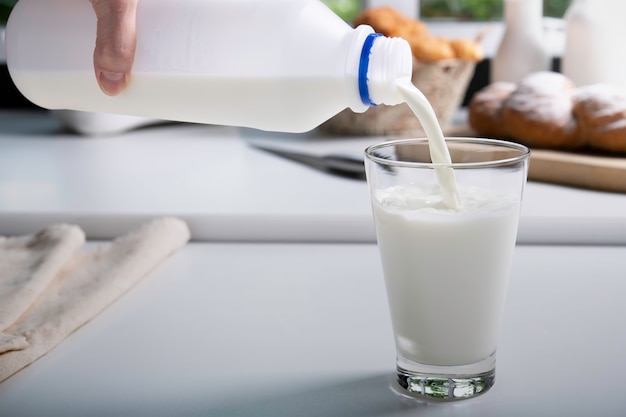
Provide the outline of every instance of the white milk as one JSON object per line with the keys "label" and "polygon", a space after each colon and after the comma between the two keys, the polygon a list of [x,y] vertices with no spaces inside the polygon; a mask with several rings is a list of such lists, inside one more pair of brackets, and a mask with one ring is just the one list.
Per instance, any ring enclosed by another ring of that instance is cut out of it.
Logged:
{"label": "white milk", "polygon": [[[189,74],[174,75],[135,73],[126,91],[116,98],[101,93],[92,72],[70,73],[53,73],[21,72],[12,76],[23,87],[22,91],[25,96],[36,95],[38,105],[47,108],[68,108],[85,111],[110,112],[114,108],[116,113],[156,118],[162,118],[164,103],[177,103],[168,107],[167,114],[169,120],[250,127],[268,130],[299,132],[308,130],[314,125],[322,123],[344,107],[342,100],[348,93],[342,78],[231,78]],[[232,92],[246,90],[246,95]]]}
{"label": "white milk", "polygon": [[[431,159],[434,164],[442,164],[449,165],[452,161],[446,144],[444,136],[435,113],[429,102],[422,92],[413,85],[410,80],[400,80],[397,84],[400,93],[413,112],[417,116],[428,139]],[[460,207],[462,203],[457,187],[454,172],[451,168],[439,167],[436,171],[444,203],[447,207],[456,209]]]}
{"label": "white milk", "polygon": [[443,201],[437,185],[428,187],[398,186],[378,191],[373,200],[373,208],[379,245],[398,352],[407,359],[420,363],[434,365],[461,365],[477,362],[495,352],[518,223],[518,202],[515,196],[502,195],[475,188],[459,188],[464,207],[458,210],[448,208]]}

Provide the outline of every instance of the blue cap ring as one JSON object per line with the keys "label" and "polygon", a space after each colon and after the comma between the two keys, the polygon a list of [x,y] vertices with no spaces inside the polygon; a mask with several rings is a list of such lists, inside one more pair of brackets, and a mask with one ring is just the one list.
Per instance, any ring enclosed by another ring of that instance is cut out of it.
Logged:
{"label": "blue cap ring", "polygon": [[377,104],[372,101],[369,94],[367,74],[368,74],[371,51],[373,45],[376,38],[384,35],[377,33],[372,33],[367,36],[364,42],[360,57],[358,75],[358,82],[359,92],[362,103],[368,106],[376,106]]}

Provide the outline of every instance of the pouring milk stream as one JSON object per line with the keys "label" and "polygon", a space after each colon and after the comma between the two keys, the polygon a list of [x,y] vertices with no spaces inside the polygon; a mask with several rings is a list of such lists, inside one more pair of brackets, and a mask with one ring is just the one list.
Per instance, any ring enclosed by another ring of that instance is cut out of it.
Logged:
{"label": "pouring milk stream", "polygon": [[[451,157],[442,131],[435,113],[429,102],[422,92],[413,85],[410,80],[402,80],[398,82],[398,87],[406,102],[419,120],[425,133],[428,138],[431,157],[433,164],[447,165],[451,164]],[[462,203],[459,191],[457,186],[453,169],[448,166],[435,167],[444,205],[449,208],[454,209],[459,209]]]}
{"label": "pouring milk stream", "polygon": [[[493,385],[495,370],[495,355],[517,232],[522,185],[525,181],[527,149],[510,146],[503,142],[477,138],[450,139],[450,149],[461,152],[470,160],[477,156],[477,164],[465,164],[457,172],[452,169],[448,147],[427,100],[407,81],[398,87],[427,132],[428,140],[421,139],[389,141],[366,148],[366,166],[374,216],[376,233],[394,333],[397,355],[398,383],[408,392],[426,396],[467,397],[482,393]],[[414,149],[429,151],[432,164],[412,164]],[[497,149],[520,158],[498,160]]]}

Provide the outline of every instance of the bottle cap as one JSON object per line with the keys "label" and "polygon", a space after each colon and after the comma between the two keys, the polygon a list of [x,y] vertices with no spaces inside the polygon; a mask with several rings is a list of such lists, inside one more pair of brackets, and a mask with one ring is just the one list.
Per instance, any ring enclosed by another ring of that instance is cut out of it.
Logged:
{"label": "bottle cap", "polygon": [[360,95],[363,103],[368,106],[374,106],[380,104],[395,105],[403,102],[403,97],[398,93],[397,82],[401,79],[411,79],[413,62],[411,48],[407,41],[401,38],[390,38],[373,32],[367,36],[364,42],[360,57],[358,78]]}

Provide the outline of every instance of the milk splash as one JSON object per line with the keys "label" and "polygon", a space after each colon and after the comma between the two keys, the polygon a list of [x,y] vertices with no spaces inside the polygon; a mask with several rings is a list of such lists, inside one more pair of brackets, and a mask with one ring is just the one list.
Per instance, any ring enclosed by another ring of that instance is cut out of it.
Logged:
{"label": "milk splash", "polygon": [[[433,164],[435,164],[435,169],[441,191],[444,205],[457,211],[462,205],[462,200],[456,182],[454,170],[448,166],[451,164],[451,157],[442,131],[435,113],[428,100],[420,90],[413,85],[410,79],[402,79],[397,82],[397,86],[405,101],[419,120],[428,139],[431,158]],[[438,163],[442,165],[437,167]]]}

